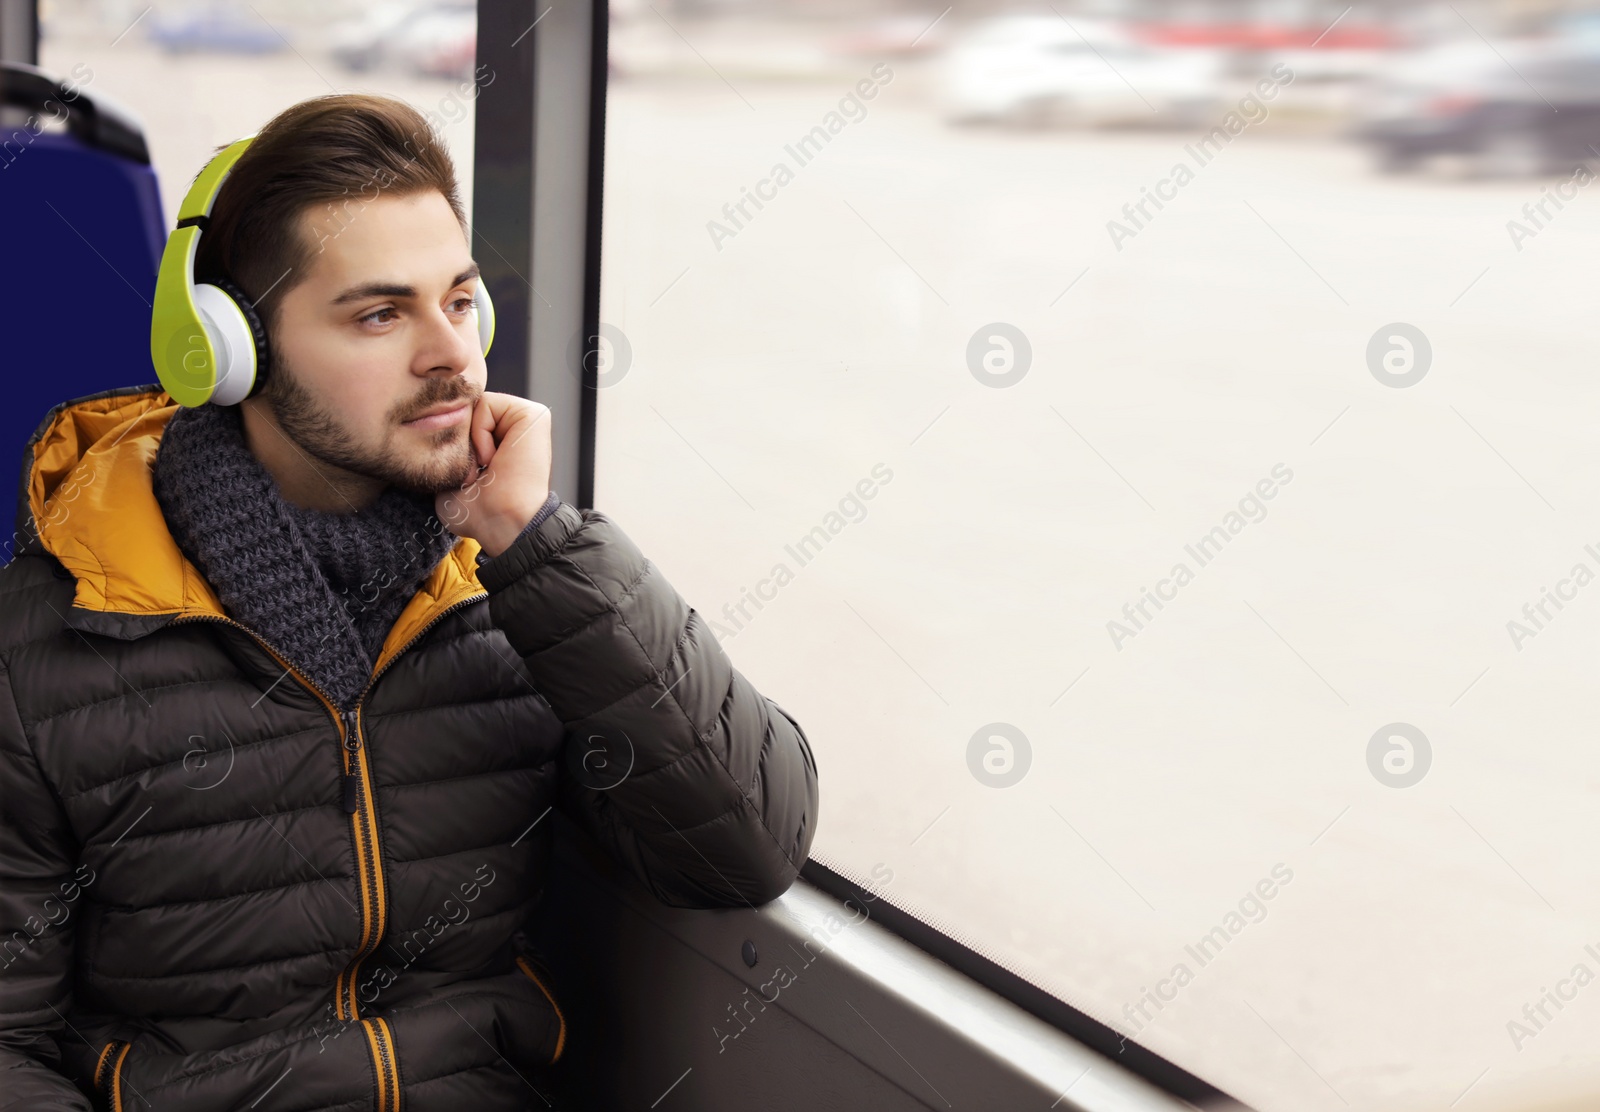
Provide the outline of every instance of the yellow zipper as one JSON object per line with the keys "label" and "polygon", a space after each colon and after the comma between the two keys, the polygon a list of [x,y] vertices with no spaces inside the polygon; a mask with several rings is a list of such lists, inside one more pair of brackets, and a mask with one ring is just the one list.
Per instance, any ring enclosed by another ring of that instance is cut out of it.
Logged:
{"label": "yellow zipper", "polygon": [[567,1024],[563,1013],[554,996],[535,972],[526,958],[518,957],[516,963],[520,970],[534,982],[545,996],[556,1013],[559,1024],[559,1031],[556,1045],[551,1062],[556,1062],[563,1052],[567,1031]]}
{"label": "yellow zipper", "polygon": [[99,1055],[93,1076],[93,1087],[97,1090],[99,1089],[106,1061],[116,1043],[115,1039],[107,1043]]}
{"label": "yellow zipper", "polygon": [[370,773],[361,739],[359,719],[361,703],[380,675],[447,614],[488,597],[486,590],[457,601],[436,614],[387,660],[368,680],[349,711],[343,713],[319,686],[298,672],[282,655],[250,628],[227,616],[206,614],[180,616],[171,623],[213,620],[237,627],[253,638],[292,676],[321,700],[333,719],[339,732],[344,773],[343,800],[346,811],[350,813],[359,874],[362,922],[361,939],[350,962],[336,980],[335,997],[336,1018],[348,1021],[358,1019],[357,977],[361,961],[376,950],[386,929],[387,904]]}
{"label": "yellow zipper", "polygon": [[278,652],[255,632],[234,619],[219,615],[191,615],[177,618],[172,622],[218,621],[241,629],[253,638],[294,678],[317,696],[331,716],[339,733],[344,774],[344,800],[346,811],[350,812],[359,877],[362,929],[355,957],[336,980],[336,1015],[339,1020],[356,1019],[355,971],[360,959],[375,948],[386,910],[381,899],[381,883],[373,880],[374,873],[381,878],[377,844],[375,817],[372,813],[370,785],[364,754],[360,752],[360,734],[355,722],[360,700],[348,718],[319,686],[301,674]]}
{"label": "yellow zipper", "polygon": [[352,959],[336,981],[336,1014],[339,1019],[354,1020],[358,1014],[356,979],[361,961],[377,947],[386,928],[387,901],[382,879],[382,868],[369,770],[361,742],[358,702],[347,714],[334,710],[340,721],[341,747],[344,771],[344,807],[351,818],[359,868],[362,909],[362,935]]}
{"label": "yellow zipper", "polygon": [[367,1035],[378,1077],[378,1097],[374,1112],[400,1112],[400,1093],[397,1063],[392,1034],[385,1020],[377,1018],[361,1020],[361,1024]]}
{"label": "yellow zipper", "polygon": [[112,1086],[112,1112],[123,1112],[121,1072],[124,1062],[131,1049],[131,1041],[123,1046],[117,1057],[113,1070],[111,1082]]}
{"label": "yellow zipper", "polygon": [[93,1086],[98,1093],[101,1089],[107,1064],[116,1048],[120,1045],[121,1049],[116,1053],[115,1060],[112,1064],[107,1090],[107,1107],[113,1112],[122,1112],[121,1071],[125,1059],[131,1048],[131,1041],[127,1042],[113,1039],[104,1047],[97,1061],[93,1077]]}
{"label": "yellow zipper", "polygon": [[[349,738],[341,727],[346,765],[346,794],[357,792],[361,804],[352,817],[365,823],[368,833],[372,879],[373,929],[369,937],[364,922],[363,941],[341,977],[344,987],[336,986],[336,1016],[341,1019],[358,1019],[357,976],[361,962],[378,948],[387,927],[387,901],[384,886],[375,810],[373,806],[369,770],[361,740],[359,717],[362,700],[382,674],[430,629],[451,612],[489,597],[486,590],[460,600],[434,615],[371,676],[355,701],[349,716]],[[362,844],[359,826],[356,837],[358,847]]]}

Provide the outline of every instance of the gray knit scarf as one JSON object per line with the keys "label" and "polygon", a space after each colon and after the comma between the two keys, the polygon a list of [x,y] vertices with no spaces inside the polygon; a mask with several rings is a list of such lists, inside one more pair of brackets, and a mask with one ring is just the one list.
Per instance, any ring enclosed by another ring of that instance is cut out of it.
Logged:
{"label": "gray knit scarf", "polygon": [[365,686],[387,633],[422,581],[459,540],[435,515],[433,499],[390,487],[368,507],[356,512],[338,513],[304,509],[284,500],[274,479],[247,448],[238,407],[209,404],[177,411],[164,431],[153,466],[153,488],[174,539],[217,594],[229,616],[253,630],[344,709],[351,707]]}

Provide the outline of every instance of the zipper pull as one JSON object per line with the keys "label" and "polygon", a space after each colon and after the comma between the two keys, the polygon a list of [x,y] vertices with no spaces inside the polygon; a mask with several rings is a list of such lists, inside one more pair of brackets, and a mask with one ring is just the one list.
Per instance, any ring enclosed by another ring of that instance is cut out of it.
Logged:
{"label": "zipper pull", "polygon": [[343,806],[347,814],[354,814],[358,808],[359,786],[359,777],[354,771],[356,764],[356,754],[361,746],[357,722],[357,712],[353,710],[341,711],[346,729],[344,744],[350,755],[350,766],[352,771],[343,776]]}

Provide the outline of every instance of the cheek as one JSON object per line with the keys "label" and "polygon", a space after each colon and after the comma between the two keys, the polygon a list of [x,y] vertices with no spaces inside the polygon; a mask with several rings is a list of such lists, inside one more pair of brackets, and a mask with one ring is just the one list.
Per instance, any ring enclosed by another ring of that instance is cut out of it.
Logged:
{"label": "cheek", "polygon": [[393,353],[380,350],[381,345],[354,342],[336,331],[315,337],[304,337],[285,353],[296,380],[345,426],[361,435],[370,435],[374,429],[381,435],[384,426],[392,423],[389,414],[405,400],[396,386],[397,375]]}
{"label": "cheek", "polygon": [[[294,363],[294,371],[304,370],[300,378],[315,381],[315,390],[344,413],[354,413],[362,408],[369,408],[390,395],[395,374],[394,354],[384,354],[371,344],[361,344],[340,333],[332,333],[313,346],[307,346],[301,361]],[[391,382],[386,390],[383,382]]]}
{"label": "cheek", "polygon": [[327,363],[325,369],[328,373],[324,379],[325,391],[330,398],[336,398],[347,407],[377,408],[387,403],[394,391],[397,379],[404,376],[398,374],[392,359],[374,358],[370,351],[361,351],[351,357]]}

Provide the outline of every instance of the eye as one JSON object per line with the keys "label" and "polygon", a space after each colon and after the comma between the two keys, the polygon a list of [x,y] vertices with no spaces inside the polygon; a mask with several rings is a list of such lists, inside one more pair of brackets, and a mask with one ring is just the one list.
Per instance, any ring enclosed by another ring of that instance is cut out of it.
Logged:
{"label": "eye", "polygon": [[393,307],[385,306],[374,311],[360,318],[358,322],[363,323],[369,322],[381,324],[388,323],[388,320],[376,320],[380,315],[387,313],[392,314],[397,312]]}
{"label": "eye", "polygon": [[476,307],[477,303],[475,297],[462,297],[455,300],[452,304],[456,309],[457,312],[464,314]]}

